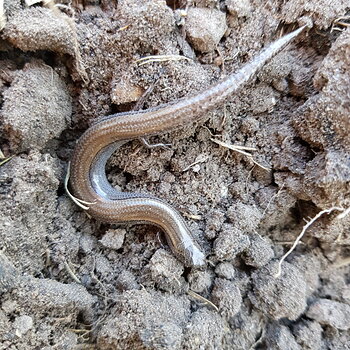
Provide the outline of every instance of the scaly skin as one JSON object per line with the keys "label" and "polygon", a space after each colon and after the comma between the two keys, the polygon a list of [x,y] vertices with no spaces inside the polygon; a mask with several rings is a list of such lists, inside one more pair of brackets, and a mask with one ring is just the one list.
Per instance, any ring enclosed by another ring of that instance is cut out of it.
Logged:
{"label": "scaly skin", "polygon": [[294,39],[305,27],[301,27],[293,32],[282,37],[274,42],[239,70],[222,81],[195,96],[181,99],[175,102],[140,111],[115,114],[98,119],[81,137],[78,141],[74,151],[70,167],[70,182],[73,193],[77,198],[91,203],[88,210],[89,214],[98,220],[109,223],[114,223],[134,221],[139,222],[149,222],[160,227],[165,233],[169,244],[175,255],[187,265],[199,267],[205,265],[205,256],[201,249],[194,239],[185,222],[178,212],[168,204],[157,198],[144,194],[118,192],[108,183],[105,173],[105,164],[111,154],[122,144],[129,140],[164,133],[169,131],[197,121],[203,114],[221,104],[233,94],[238,92],[266,63]]}

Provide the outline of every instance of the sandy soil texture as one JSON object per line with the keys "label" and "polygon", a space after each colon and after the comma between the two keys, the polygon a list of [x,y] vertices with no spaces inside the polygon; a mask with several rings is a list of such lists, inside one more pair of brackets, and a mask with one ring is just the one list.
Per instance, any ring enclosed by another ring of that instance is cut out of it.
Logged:
{"label": "sandy soil texture", "polygon": [[[350,349],[350,208],[350,134],[350,0],[192,0],[117,0],[33,1],[5,0],[0,11],[0,349],[177,349],[273,349],[289,350],[310,349]],[[171,203],[185,218],[207,257],[208,263],[204,270],[187,268],[172,254],[159,229],[150,225],[131,224],[113,225],[96,222],[70,200],[64,189],[64,178],[75,143],[96,117],[138,108],[144,109],[198,93],[238,69],[270,42],[304,24],[309,26],[296,40],[267,64],[245,88],[217,109],[203,116],[202,122],[151,138],[151,142],[172,143],[170,148],[147,149],[137,141],[129,142],[109,160],[107,171],[110,182],[123,190],[150,193]],[[281,265],[281,274],[277,276],[280,260],[302,232],[302,238]],[[232,146],[249,147],[248,155],[232,150]],[[148,56],[157,56],[153,61],[138,61]]]}

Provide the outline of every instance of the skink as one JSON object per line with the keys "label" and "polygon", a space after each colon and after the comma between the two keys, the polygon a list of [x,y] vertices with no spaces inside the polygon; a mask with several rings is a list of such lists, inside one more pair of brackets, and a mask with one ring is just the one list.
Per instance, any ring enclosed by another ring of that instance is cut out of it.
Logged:
{"label": "skink", "polygon": [[109,223],[131,222],[149,222],[161,228],[165,234],[169,245],[174,254],[188,266],[200,267],[206,265],[205,255],[191,233],[184,220],[178,212],[168,204],[162,200],[147,194],[121,192],[112,187],[106,177],[105,168],[106,162],[116,149],[128,141],[167,132],[200,119],[201,115],[221,104],[230,96],[241,88],[274,56],[296,37],[305,27],[301,27],[277,40],[271,44],[236,73],[229,76],[217,84],[194,96],[181,99],[172,103],[165,104],[145,110],[114,114],[97,119],[94,123],[79,139],[74,150],[70,166],[70,184],[75,197],[89,203],[88,213],[98,220]]}

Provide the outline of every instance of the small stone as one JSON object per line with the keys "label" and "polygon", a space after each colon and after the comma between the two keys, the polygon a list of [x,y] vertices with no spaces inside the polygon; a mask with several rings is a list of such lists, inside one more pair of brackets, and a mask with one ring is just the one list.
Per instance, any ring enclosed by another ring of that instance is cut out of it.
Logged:
{"label": "small stone", "polygon": [[203,52],[209,52],[214,50],[227,30],[226,19],[225,13],[214,9],[202,8],[190,8],[188,11],[185,27],[187,36],[194,49]]}
{"label": "small stone", "polygon": [[17,317],[16,318],[14,322],[13,325],[15,329],[15,332],[18,337],[21,337],[27,333],[33,326],[33,321],[32,317],[25,315]]}
{"label": "small stone", "polygon": [[125,237],[126,231],[125,229],[108,229],[105,234],[99,242],[105,247],[111,249],[117,250],[121,248],[123,245]]}
{"label": "small stone", "polygon": [[251,7],[250,0],[226,0],[226,5],[229,12],[232,15],[239,18],[244,17],[248,17],[251,13],[252,9]]}
{"label": "small stone", "polygon": [[117,105],[131,103],[139,100],[141,96],[145,93],[143,88],[135,85],[130,82],[127,76],[124,76],[116,81],[112,82],[111,92],[110,93],[112,102]]}
{"label": "small stone", "polygon": [[232,317],[236,315],[240,310],[242,301],[242,297],[239,289],[237,285],[233,282],[223,279],[217,278],[212,292],[211,299],[214,304],[218,307],[220,312],[227,317]]}
{"label": "small stone", "polygon": [[348,304],[342,303],[327,299],[318,299],[313,303],[311,304],[307,312],[306,311],[306,316],[322,324],[331,326],[340,330],[348,330],[350,327],[350,307]]}

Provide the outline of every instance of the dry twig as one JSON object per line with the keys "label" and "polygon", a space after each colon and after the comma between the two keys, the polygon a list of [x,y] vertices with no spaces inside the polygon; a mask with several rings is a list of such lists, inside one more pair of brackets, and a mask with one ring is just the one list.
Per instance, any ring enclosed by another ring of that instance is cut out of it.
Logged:
{"label": "dry twig", "polygon": [[268,168],[260,164],[256,161],[254,159],[252,155],[252,154],[249,153],[249,151],[256,151],[257,149],[253,147],[248,147],[244,146],[236,145],[229,144],[213,138],[211,138],[211,141],[221,146],[232,150],[243,155],[244,155],[255,164],[261,168],[267,171],[270,171],[270,168]]}
{"label": "dry twig", "polygon": [[203,297],[195,292],[191,290],[188,290],[187,294],[200,301],[206,304],[211,306],[212,307],[218,312],[219,310],[217,306],[209,300]]}
{"label": "dry twig", "polygon": [[191,61],[191,59],[185,56],[179,55],[156,55],[152,56],[149,56],[138,59],[136,62],[139,66],[150,63],[155,62],[160,62],[175,61],[184,60]]}

